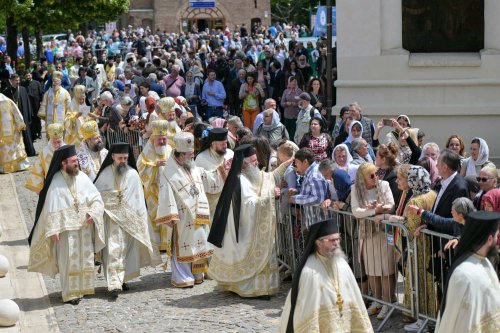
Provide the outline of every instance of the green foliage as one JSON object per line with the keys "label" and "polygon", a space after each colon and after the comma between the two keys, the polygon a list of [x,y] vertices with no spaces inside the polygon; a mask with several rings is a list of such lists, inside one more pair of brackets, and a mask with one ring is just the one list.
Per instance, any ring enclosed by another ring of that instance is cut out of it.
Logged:
{"label": "green foliage", "polygon": [[[309,25],[310,21],[310,14],[315,15],[318,5],[326,6],[326,0],[315,1],[313,0],[271,0],[271,6],[272,20],[282,22],[293,22],[296,24],[304,24]],[[335,0],[331,0],[333,6],[335,6]]]}
{"label": "green foliage", "polygon": [[[68,0],[0,0],[0,8],[9,8],[9,12],[6,15],[12,14],[15,18],[15,22],[19,28],[28,27],[31,33],[41,30],[45,33],[55,33],[77,28],[82,25],[92,21],[102,23],[116,20],[119,16],[127,11],[129,7],[129,0],[82,0],[84,1]],[[0,19],[4,21],[0,14]]]}

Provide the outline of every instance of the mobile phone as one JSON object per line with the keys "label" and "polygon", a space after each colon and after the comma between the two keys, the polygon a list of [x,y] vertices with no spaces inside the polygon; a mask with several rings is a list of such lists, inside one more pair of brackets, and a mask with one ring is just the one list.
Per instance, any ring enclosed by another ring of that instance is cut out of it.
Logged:
{"label": "mobile phone", "polygon": [[392,127],[392,121],[391,119],[383,118],[382,121],[384,126],[388,126]]}

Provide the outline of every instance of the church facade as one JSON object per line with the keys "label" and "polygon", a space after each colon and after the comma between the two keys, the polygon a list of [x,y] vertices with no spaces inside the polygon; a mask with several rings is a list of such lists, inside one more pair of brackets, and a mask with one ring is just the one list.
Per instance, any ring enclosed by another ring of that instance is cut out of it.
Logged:
{"label": "church facade", "polygon": [[241,26],[244,23],[249,33],[252,25],[259,22],[267,26],[271,23],[270,0],[185,0],[131,0],[129,12],[123,15],[119,22],[123,27],[127,25],[149,27],[154,30],[159,29],[162,31],[178,33],[182,31],[192,31],[193,27],[199,31],[204,31],[206,28],[223,30],[226,26],[233,30],[237,24]]}
{"label": "church facade", "polygon": [[335,110],[356,100],[362,105],[364,114],[373,119],[404,114],[409,116],[413,127],[421,127],[426,134],[425,142],[435,142],[443,149],[449,134],[460,134],[464,139],[468,152],[473,136],[483,137],[489,144],[490,158],[498,164],[500,160],[500,149],[498,131],[500,120],[500,22],[500,0],[437,1],[427,0],[337,0],[337,62],[338,66],[337,95],[338,104]]}

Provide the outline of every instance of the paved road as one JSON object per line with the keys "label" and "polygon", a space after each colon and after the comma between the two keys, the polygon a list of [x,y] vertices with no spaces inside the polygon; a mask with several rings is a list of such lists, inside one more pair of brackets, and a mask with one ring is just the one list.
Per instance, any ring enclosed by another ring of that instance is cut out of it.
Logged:
{"label": "paved road", "polygon": [[[177,289],[170,285],[170,269],[166,273],[162,267],[141,270],[141,276],[130,283],[131,290],[121,294],[116,301],[109,301],[103,275],[98,276],[96,295],[84,298],[81,303],[77,306],[62,303],[58,279],[44,278],[51,303],[56,315],[58,324],[61,332],[263,332],[276,332],[285,298],[291,283],[283,284],[278,295],[268,301],[257,299],[243,299],[232,293],[216,291],[215,282],[210,280],[191,289]],[[29,173],[15,173],[14,176],[20,202],[28,230],[32,228],[38,196],[24,188],[24,183]],[[402,332],[401,316],[397,312],[381,332]],[[41,142],[36,142],[35,147],[40,150]],[[373,317],[373,324],[378,326],[378,321]]]}

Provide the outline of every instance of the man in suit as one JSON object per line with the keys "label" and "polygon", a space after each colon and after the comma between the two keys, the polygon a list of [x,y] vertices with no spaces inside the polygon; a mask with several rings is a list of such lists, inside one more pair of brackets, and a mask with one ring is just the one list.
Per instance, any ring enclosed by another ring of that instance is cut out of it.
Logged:
{"label": "man in suit", "polygon": [[[442,178],[439,185],[436,189],[438,192],[433,208],[433,213],[443,217],[452,217],[451,213],[452,203],[456,198],[463,197],[469,197],[468,185],[464,178],[457,172],[460,170],[460,159],[459,155],[448,149],[446,149],[441,152],[437,162],[437,167],[439,174]],[[444,233],[452,234],[454,230],[442,230],[435,228],[436,231]]]}

